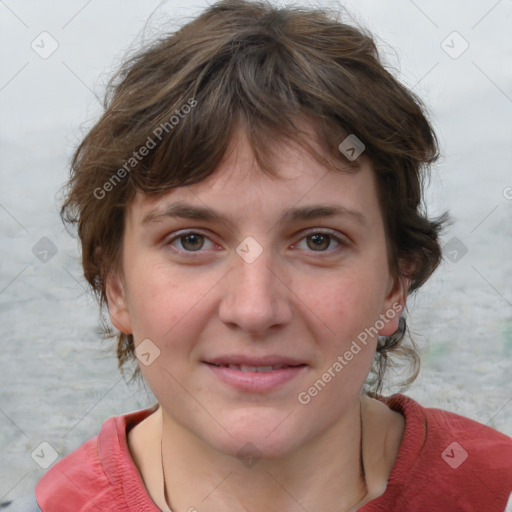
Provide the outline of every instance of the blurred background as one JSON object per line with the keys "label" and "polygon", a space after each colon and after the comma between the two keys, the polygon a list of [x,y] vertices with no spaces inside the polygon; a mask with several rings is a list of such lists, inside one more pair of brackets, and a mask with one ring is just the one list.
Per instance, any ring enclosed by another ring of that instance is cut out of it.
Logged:
{"label": "blurred background", "polygon": [[[82,277],[77,241],[66,232],[59,218],[60,189],[67,179],[70,157],[81,138],[100,115],[105,84],[128,50],[133,50],[155,34],[176,29],[209,5],[205,2],[110,0],[26,1],[8,0],[0,2],[0,347],[0,501],[28,494],[46,470],[37,455],[42,449],[61,458],[98,433],[105,418],[150,406],[155,401],[148,388],[126,383],[119,373],[112,342],[100,341],[97,307]],[[409,302],[409,326],[423,354],[421,375],[405,393],[425,406],[450,410],[512,435],[512,37],[512,0],[443,0],[349,0],[342,3],[354,21],[374,31],[387,66],[425,101],[441,143],[442,159],[434,169],[427,193],[429,214],[436,215],[448,208],[455,223],[443,234],[446,258],[431,280]],[[300,5],[337,7],[335,2],[303,0]],[[400,389],[391,382],[383,394],[397,393]]]}

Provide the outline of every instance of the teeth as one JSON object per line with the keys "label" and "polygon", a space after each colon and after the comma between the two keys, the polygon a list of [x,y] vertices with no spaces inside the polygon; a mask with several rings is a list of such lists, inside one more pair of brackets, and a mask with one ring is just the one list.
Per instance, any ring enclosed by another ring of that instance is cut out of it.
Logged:
{"label": "teeth", "polygon": [[245,372],[267,372],[287,367],[285,365],[255,366],[241,365],[231,364],[226,367],[231,369],[240,371]]}

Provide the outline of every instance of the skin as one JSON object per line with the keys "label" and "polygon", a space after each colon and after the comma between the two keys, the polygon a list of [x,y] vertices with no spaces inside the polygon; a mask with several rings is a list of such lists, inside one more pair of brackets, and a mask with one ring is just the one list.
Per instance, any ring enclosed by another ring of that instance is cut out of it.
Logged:
{"label": "skin", "polygon": [[[270,178],[258,169],[243,130],[238,130],[223,161],[212,175],[200,183],[172,190],[157,199],[138,193],[126,212],[121,273],[107,275],[107,295],[111,321],[121,332],[133,334],[136,346],[148,338],[161,352],[149,366],[140,365],[143,376],[161,407],[128,433],[129,448],[150,496],[162,510],[169,510],[164,501],[160,446],[162,440],[167,491],[172,510],[243,511],[247,510],[340,512],[355,509],[383,492],[398,452],[404,429],[404,417],[360,393],[374,358],[377,338],[370,338],[357,354],[306,406],[298,402],[298,394],[309,389],[350,347],[354,339],[398,303],[403,308],[407,294],[407,281],[393,279],[389,272],[384,225],[371,164],[365,160],[360,170],[351,174],[325,168],[299,146],[282,143],[275,164],[282,179]],[[308,365],[300,375],[268,393],[241,392],[220,381],[202,361],[217,356],[235,353],[292,355]],[[213,209],[228,216],[232,224],[160,216],[144,224],[145,215],[179,200]],[[319,204],[339,205],[364,215],[364,223],[349,215],[276,223],[283,213],[291,208]],[[243,260],[235,250],[248,235],[254,238],[264,251],[251,264]],[[250,468],[241,463],[236,453],[249,442],[257,448],[259,460]],[[381,328],[378,335],[390,335],[398,329],[399,312]],[[362,437],[366,485],[359,464]],[[195,238],[182,238],[188,228],[196,234]]]}

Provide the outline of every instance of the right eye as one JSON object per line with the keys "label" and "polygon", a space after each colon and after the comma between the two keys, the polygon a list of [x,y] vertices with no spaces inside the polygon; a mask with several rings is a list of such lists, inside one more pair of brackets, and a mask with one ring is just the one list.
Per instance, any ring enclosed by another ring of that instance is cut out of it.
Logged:
{"label": "right eye", "polygon": [[[165,243],[166,246],[170,246],[176,251],[183,254],[187,254],[199,252],[205,252],[200,250],[204,247],[204,240],[209,240],[209,238],[205,235],[196,231],[182,231],[175,234],[168,240]],[[174,247],[174,243],[177,241],[181,246],[181,248]]]}

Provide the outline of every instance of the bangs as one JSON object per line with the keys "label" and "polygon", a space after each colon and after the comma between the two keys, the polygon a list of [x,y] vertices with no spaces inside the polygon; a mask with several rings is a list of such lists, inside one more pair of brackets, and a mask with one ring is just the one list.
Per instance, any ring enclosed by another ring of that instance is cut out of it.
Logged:
{"label": "bangs", "polygon": [[[189,88],[175,87],[163,96],[161,92],[167,84],[148,79],[147,88],[137,84],[137,90],[123,90],[115,95],[110,109],[115,111],[117,104],[123,104],[125,113],[132,112],[123,124],[122,140],[118,135],[117,162],[109,168],[125,168],[135,189],[150,195],[160,194],[172,188],[197,183],[212,174],[225,156],[231,140],[240,129],[245,131],[259,167],[267,174],[275,175],[273,160],[283,144],[296,144],[307,151],[325,168],[347,171],[358,169],[358,160],[350,160],[337,148],[348,135],[355,133],[354,122],[347,113],[356,100],[349,94],[353,87],[340,87],[340,83],[330,95],[325,83],[312,83],[305,70],[297,65],[288,53],[284,42],[276,40],[262,42],[255,34],[246,34],[246,45],[239,42],[233,49],[233,41],[226,41],[224,52],[206,45],[202,60],[195,56],[196,66],[188,68],[188,74],[182,77],[182,82],[191,84]],[[130,81],[133,67],[123,80]],[[310,84],[305,92],[304,85],[306,80]],[[145,153],[143,159],[133,155]],[[321,82],[321,77],[316,77],[316,82]],[[120,139],[125,147],[119,146]]]}

